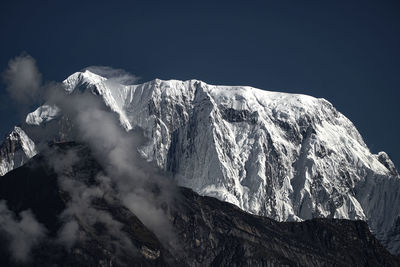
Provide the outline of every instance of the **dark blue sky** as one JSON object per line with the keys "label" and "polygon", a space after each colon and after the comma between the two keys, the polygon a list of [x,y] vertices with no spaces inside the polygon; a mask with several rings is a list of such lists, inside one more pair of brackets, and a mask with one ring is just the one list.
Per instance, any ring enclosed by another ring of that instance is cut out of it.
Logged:
{"label": "dark blue sky", "polygon": [[[23,1],[0,1],[0,30],[1,34],[0,69],[5,70],[9,59],[25,51],[35,58],[45,79],[61,81],[72,73],[90,65],[105,65],[124,69],[141,77],[143,82],[154,78],[169,79],[199,79],[212,84],[249,85],[264,89],[296,93],[302,93],[325,98],[331,102],[355,124],[374,153],[384,149],[391,156],[396,165],[400,166],[399,116],[400,76],[400,1],[205,1]],[[3,137],[19,119],[16,105],[9,101],[2,84],[0,90],[0,133]]]}

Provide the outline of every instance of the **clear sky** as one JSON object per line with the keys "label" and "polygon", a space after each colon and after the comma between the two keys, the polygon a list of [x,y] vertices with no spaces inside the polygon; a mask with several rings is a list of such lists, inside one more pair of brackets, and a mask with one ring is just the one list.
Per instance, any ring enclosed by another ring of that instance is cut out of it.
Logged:
{"label": "clear sky", "polygon": [[[306,94],[327,99],[356,125],[372,152],[387,151],[398,168],[400,164],[399,118],[400,112],[400,1],[352,1],[277,1],[81,1],[29,1],[12,0],[0,2],[0,69],[4,71],[10,59],[25,51],[34,57],[45,79],[60,81],[74,72],[91,65],[103,65],[124,69],[141,77],[143,82],[154,78],[169,79],[199,79],[211,84],[248,85],[269,90]],[[18,107],[6,96],[3,83],[0,87],[0,135],[4,136],[19,120]]]}

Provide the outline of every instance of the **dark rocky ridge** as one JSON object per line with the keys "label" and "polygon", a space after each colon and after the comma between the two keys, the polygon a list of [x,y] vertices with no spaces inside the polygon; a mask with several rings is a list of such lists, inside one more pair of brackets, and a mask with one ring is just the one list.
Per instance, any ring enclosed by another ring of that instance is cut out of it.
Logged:
{"label": "dark rocky ridge", "polygon": [[[112,238],[104,227],[98,224],[90,224],[78,216],[80,238],[70,250],[53,241],[62,224],[59,217],[69,201],[69,196],[59,188],[55,171],[47,162],[47,155],[37,155],[26,164],[0,178],[0,199],[5,199],[9,209],[17,213],[30,208],[38,221],[47,227],[48,237],[32,250],[32,260],[24,265],[31,266],[194,266],[400,266],[400,260],[388,252],[370,232],[366,222],[330,219],[315,219],[299,223],[282,223],[263,217],[251,215],[228,203],[222,202],[214,198],[200,196],[189,189],[180,187],[175,198],[165,209],[173,227],[180,245],[178,249],[162,243],[136,216],[116,199],[112,200],[99,198],[92,201],[92,207],[108,214],[115,220],[123,225],[122,229],[134,247],[130,249],[117,249],[113,244]],[[88,185],[96,186],[96,175],[102,168],[91,155],[87,147],[71,143],[65,143],[52,146],[50,156],[62,156],[70,149],[76,150],[80,161],[75,161],[71,175]],[[9,258],[7,242],[3,235],[1,239],[0,266],[20,266]]]}

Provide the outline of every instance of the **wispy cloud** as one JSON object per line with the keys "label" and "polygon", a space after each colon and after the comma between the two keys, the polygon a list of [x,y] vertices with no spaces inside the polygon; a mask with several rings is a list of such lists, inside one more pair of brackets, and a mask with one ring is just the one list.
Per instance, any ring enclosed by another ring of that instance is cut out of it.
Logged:
{"label": "wispy cloud", "polygon": [[18,217],[21,219],[17,219],[13,212],[9,210],[5,202],[6,201],[0,201],[0,230],[5,236],[9,242],[9,250],[14,260],[18,262],[27,262],[30,258],[31,249],[45,237],[46,233],[45,227],[40,224],[35,218],[31,211],[29,210],[22,211]]}
{"label": "wispy cloud", "polygon": [[[33,58],[27,55],[23,55],[11,60],[4,77],[7,81],[9,93],[21,101],[35,101],[35,97],[43,94],[45,103],[59,107],[62,115],[71,122],[71,134],[74,140],[87,144],[104,171],[95,175],[96,186],[86,184],[75,177],[69,177],[65,175],[65,169],[74,164],[78,157],[72,154],[66,155],[60,159],[53,157],[51,161],[59,176],[58,182],[61,189],[69,193],[71,199],[59,219],[64,222],[63,227],[59,230],[57,240],[69,248],[79,239],[79,223],[75,218],[80,218],[90,225],[99,222],[106,226],[110,233],[123,249],[132,248],[128,239],[123,233],[120,224],[103,211],[93,208],[92,203],[93,199],[111,195],[131,211],[164,242],[170,243],[175,241],[173,232],[165,210],[175,191],[175,185],[154,166],[139,156],[138,149],[143,144],[144,139],[139,129],[128,132],[121,126],[118,116],[109,109],[99,97],[87,92],[78,91],[67,95],[62,85],[58,83],[49,83],[45,86],[41,86],[41,75],[37,69]],[[121,70],[103,66],[93,66],[86,69],[107,78],[111,82],[122,84],[131,84],[137,81],[138,77]],[[0,212],[0,217],[6,216]],[[44,232],[39,232],[41,238]],[[7,216],[1,219],[6,220]]]}
{"label": "wispy cloud", "polygon": [[122,69],[119,69],[106,66],[90,66],[86,68],[83,70],[88,70],[96,74],[106,78],[110,81],[115,82],[121,84],[128,85],[135,84],[141,78],[128,72]]}
{"label": "wispy cloud", "polygon": [[3,72],[3,79],[6,84],[6,89],[11,97],[16,101],[24,105],[29,105],[33,103],[38,100],[41,86],[41,82],[42,76],[37,68],[35,59],[29,55],[24,53],[10,60],[8,64],[8,68]]}
{"label": "wispy cloud", "polygon": [[[102,102],[100,98],[90,93],[78,93],[66,96],[64,92],[59,91],[49,98],[50,103],[58,106],[61,110],[75,125],[74,134],[74,139],[88,145],[97,160],[105,170],[105,174],[96,176],[100,186],[95,189],[103,191],[98,195],[115,194],[125,206],[138,216],[142,222],[157,234],[159,238],[168,242],[173,238],[172,230],[163,207],[172,199],[175,187],[171,180],[165,176],[153,165],[142,158],[138,152],[138,148],[146,141],[138,129],[128,132],[121,126],[117,114],[110,112],[106,105]],[[70,185],[68,191],[73,191],[74,186]],[[86,188],[86,193],[93,189]],[[90,191],[92,195],[98,191]],[[77,205],[83,207],[85,205]]]}

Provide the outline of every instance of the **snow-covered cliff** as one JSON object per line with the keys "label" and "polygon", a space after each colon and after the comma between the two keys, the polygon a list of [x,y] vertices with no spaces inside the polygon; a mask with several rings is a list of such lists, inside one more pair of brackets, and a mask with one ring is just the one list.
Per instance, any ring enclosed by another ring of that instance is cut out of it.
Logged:
{"label": "snow-covered cliff", "polygon": [[2,143],[0,147],[0,176],[14,169],[23,165],[23,164],[37,153],[35,144],[26,134],[21,128],[16,126],[12,131],[5,139]]}
{"label": "snow-covered cliff", "polygon": [[[74,73],[64,81],[66,92],[71,93],[89,90],[102,98],[108,107],[119,115],[121,125],[128,131],[134,127],[141,127],[150,141],[141,151],[144,157],[173,174],[179,185],[191,188],[202,195],[212,196],[224,201],[230,202],[249,212],[270,217],[280,221],[297,221],[318,217],[326,217],[367,220],[372,230],[393,253],[400,253],[400,237],[395,229],[400,228],[400,178],[393,164],[384,152],[373,156],[352,123],[326,100],[304,95],[271,92],[245,86],[213,86],[197,80],[181,81],[174,80],[164,81],[158,79],[139,85],[122,85],[88,71]],[[53,106],[43,106],[27,116],[26,124],[32,127],[41,127],[60,117],[60,110]]]}

